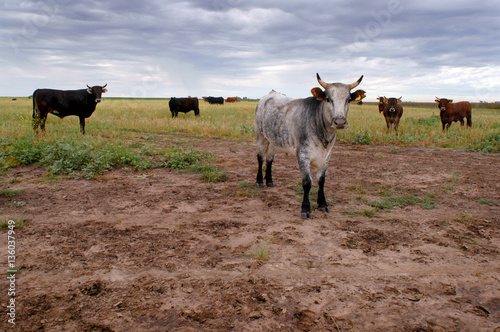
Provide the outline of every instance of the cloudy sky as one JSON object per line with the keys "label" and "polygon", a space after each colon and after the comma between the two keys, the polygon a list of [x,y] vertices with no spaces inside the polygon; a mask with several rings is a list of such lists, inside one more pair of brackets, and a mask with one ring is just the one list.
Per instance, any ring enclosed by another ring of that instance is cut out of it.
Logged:
{"label": "cloudy sky", "polygon": [[233,96],[260,98],[273,89],[294,97],[307,97],[312,87],[317,86],[315,72],[328,82],[352,83],[364,74],[360,88],[367,90],[367,101],[374,101],[378,95],[400,97],[407,101],[434,101],[434,96],[473,101],[500,101],[500,8],[498,1],[424,0],[296,1],[250,0],[119,0],[102,1],[40,0],[4,0],[0,5],[0,96],[29,96],[36,88],[77,89],[108,83],[108,97]]}

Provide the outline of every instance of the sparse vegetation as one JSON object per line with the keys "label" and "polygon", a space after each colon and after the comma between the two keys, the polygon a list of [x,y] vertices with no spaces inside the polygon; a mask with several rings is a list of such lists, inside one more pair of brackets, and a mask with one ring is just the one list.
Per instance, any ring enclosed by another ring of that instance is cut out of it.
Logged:
{"label": "sparse vegetation", "polygon": [[259,244],[254,246],[251,250],[251,251],[250,255],[254,258],[260,260],[267,260],[270,258],[271,252],[271,247],[270,249],[271,244],[270,241],[265,241],[261,240]]}
{"label": "sparse vegetation", "polygon": [[20,195],[22,192],[22,190],[3,189],[0,189],[0,196],[8,197],[12,197]]}
{"label": "sparse vegetation", "polygon": [[401,208],[410,205],[417,205],[424,209],[431,209],[435,208],[434,199],[433,195],[428,195],[423,198],[408,194],[400,196],[392,196],[386,197],[381,201],[372,201],[365,199],[364,202],[368,205],[378,209],[390,211],[394,208],[397,207]]}
{"label": "sparse vegetation", "polygon": [[21,229],[26,225],[27,221],[26,219],[22,218],[14,218],[6,219],[8,218],[3,218],[1,219],[0,220],[0,229],[8,229],[9,227],[9,220],[14,220],[14,228],[17,229]]}
{"label": "sparse vegetation", "polygon": [[479,199],[478,202],[482,204],[491,205],[499,204],[498,203],[498,201],[494,200],[486,199]]}

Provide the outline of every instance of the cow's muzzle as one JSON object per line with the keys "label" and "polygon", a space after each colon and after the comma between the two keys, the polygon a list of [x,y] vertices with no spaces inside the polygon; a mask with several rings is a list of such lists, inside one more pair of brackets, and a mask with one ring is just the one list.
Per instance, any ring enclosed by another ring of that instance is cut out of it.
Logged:
{"label": "cow's muzzle", "polygon": [[102,101],[100,100],[102,99],[99,98],[95,99],[96,104],[97,103],[100,103]]}
{"label": "cow's muzzle", "polygon": [[345,118],[338,118],[333,120],[332,127],[335,127],[337,129],[343,129],[347,128],[347,122]]}
{"label": "cow's muzzle", "polygon": [[395,112],[395,108],[390,108],[389,111],[390,112],[394,113]]}

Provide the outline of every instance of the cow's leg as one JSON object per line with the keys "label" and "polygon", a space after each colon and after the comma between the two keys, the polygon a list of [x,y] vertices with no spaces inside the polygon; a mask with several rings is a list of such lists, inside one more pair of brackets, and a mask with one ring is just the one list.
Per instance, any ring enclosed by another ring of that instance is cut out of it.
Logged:
{"label": "cow's leg", "polygon": [[317,199],[318,206],[318,210],[325,212],[329,212],[329,210],[328,206],[324,192],[324,187],[326,175],[326,167],[325,169],[322,173],[318,172],[319,177],[318,178],[318,188],[319,186],[318,193],[318,201]]}
{"label": "cow's leg", "polygon": [[82,134],[85,134],[85,119],[84,117],[80,117],[80,130]]}
{"label": "cow's leg", "polygon": [[470,114],[467,118],[467,126],[470,127],[471,127],[472,123],[471,117]]}
{"label": "cow's leg", "polygon": [[260,188],[264,187],[263,182],[263,174],[262,170],[263,164],[263,157],[259,154],[257,155],[258,165],[258,169],[256,182],[256,186]]}
{"label": "cow's leg", "polygon": [[39,118],[38,114],[33,114],[33,129],[36,133],[38,130],[38,128],[40,124],[40,116]]}
{"label": "cow's leg", "polygon": [[397,118],[395,121],[394,127],[396,134],[397,137],[399,135],[398,130],[400,118]]}
{"label": "cow's leg", "polygon": [[266,184],[269,187],[274,187],[273,181],[272,178],[272,165],[276,151],[275,148],[269,145],[267,149],[266,158],[266,172],[265,176]]}
{"label": "cow's leg", "polygon": [[45,121],[47,121],[47,116],[45,116],[41,118],[40,121],[40,130],[43,132],[45,132]]}
{"label": "cow's leg", "polygon": [[301,217],[304,219],[312,218],[311,209],[311,204],[309,198],[309,193],[312,186],[312,180],[310,174],[310,161],[309,156],[305,150],[301,149],[297,149],[297,157],[299,162],[299,166],[302,179],[302,185],[304,193],[302,205],[301,210]]}
{"label": "cow's leg", "polygon": [[[256,182],[256,186],[260,188],[264,187],[263,180],[263,171],[262,173],[263,164],[269,144],[269,142],[263,138],[258,138],[257,141],[257,151],[258,169]],[[266,182],[267,180],[267,169],[266,171]]]}
{"label": "cow's leg", "polygon": [[459,120],[461,124],[461,126],[464,126],[465,123],[463,118],[460,118]]}

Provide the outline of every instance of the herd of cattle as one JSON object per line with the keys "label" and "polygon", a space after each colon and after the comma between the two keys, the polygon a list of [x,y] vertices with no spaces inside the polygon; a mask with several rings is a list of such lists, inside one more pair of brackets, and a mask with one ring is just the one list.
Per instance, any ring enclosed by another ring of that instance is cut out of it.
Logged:
{"label": "herd of cattle", "polygon": [[[310,166],[317,168],[316,178],[319,187],[317,202],[319,211],[329,212],[324,190],[326,171],[338,130],[346,129],[348,125],[347,118],[350,102],[360,102],[366,97],[365,90],[351,91],[361,83],[363,76],[352,84],[334,83],[326,83],[316,74],[317,81],[321,87],[314,87],[311,91],[312,97],[301,99],[293,99],[273,90],[258,102],[255,113],[255,130],[257,142],[257,153],[258,169],[256,183],[258,187],[264,187],[264,178],[268,187],[274,186],[272,178],[272,165],[276,151],[283,150],[296,155],[299,165],[304,194],[301,210],[302,218],[312,218],[309,194],[312,184]],[[85,119],[91,116],[106,90],[106,86],[95,86],[80,90],[67,90],[37,89],[33,95],[33,127],[36,132],[39,127],[44,132],[47,115],[51,113],[61,118],[74,114],[80,118],[81,133],[85,134]],[[454,103],[448,99],[436,97],[440,113],[443,130],[448,129],[452,122],[459,121],[463,127],[465,117],[470,128],[471,124],[471,105],[467,102]],[[394,128],[397,136],[399,123],[403,113],[402,98],[393,98],[379,97],[379,112],[384,114],[388,131]],[[169,107],[173,117],[177,117],[178,113],[193,111],[199,117],[199,100],[195,97],[180,98],[172,97],[169,102]],[[209,104],[223,104],[225,100],[221,97],[202,97]],[[226,98],[226,102],[238,101],[237,97]],[[263,173],[264,160],[266,164],[265,177]]]}
{"label": "herd of cattle", "polygon": [[[45,124],[48,114],[51,113],[61,118],[71,115],[79,116],[80,122],[80,128],[83,135],[85,132],[85,119],[91,116],[95,110],[97,104],[101,101],[102,93],[107,92],[106,85],[102,86],[95,86],[91,87],[87,85],[87,89],[73,90],[37,89],[33,94],[33,127],[36,132],[39,126],[43,132],[45,129]],[[471,106],[469,102],[463,102],[453,103],[453,100],[444,98],[441,99],[436,97],[435,101],[438,105],[443,131],[449,128],[452,122],[460,122],[463,127],[465,118],[469,127],[472,125],[471,114]],[[394,98],[378,97],[379,103],[379,113],[382,113],[386,121],[387,131],[394,129],[397,135],[400,120],[403,114],[402,97],[398,98]],[[173,117],[177,117],[179,112],[188,113],[186,112],[194,111],[196,117],[200,114],[198,97],[190,97],[184,98],[172,97],[169,102],[169,108]],[[238,97],[229,97],[227,98],[210,96],[201,98],[210,104],[224,104],[224,102],[235,102],[239,101]],[[313,94],[318,91],[311,91]]]}
{"label": "herd of cattle", "polygon": [[[190,97],[184,98],[171,97],[169,102],[169,106],[172,116],[173,117],[177,117],[179,112],[187,113],[194,110],[195,116],[199,116],[199,101],[197,97],[193,97],[189,96]],[[228,97],[225,101],[223,97],[214,97],[211,96],[207,97],[202,97],[202,99],[210,104],[224,104],[224,101],[229,102],[235,102],[239,101],[238,97]]]}
{"label": "herd of cattle", "polygon": [[[466,119],[468,128],[472,126],[471,111],[471,104],[466,101],[455,103],[450,99],[436,97],[435,101],[438,105],[443,131],[449,128],[452,122],[460,122],[463,127],[464,123],[464,119]],[[379,103],[379,113],[383,113],[385,118],[388,132],[393,127],[398,136],[398,126],[403,113],[403,109],[401,97],[397,99],[395,98],[378,97]]]}

